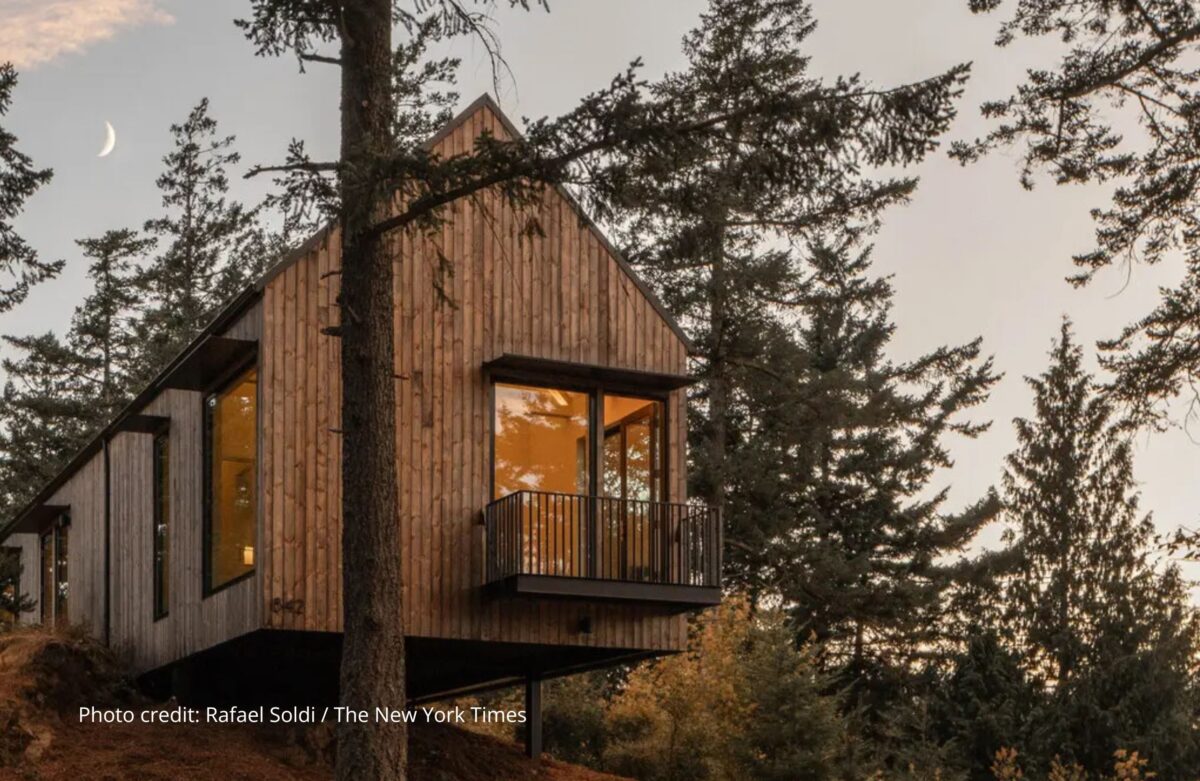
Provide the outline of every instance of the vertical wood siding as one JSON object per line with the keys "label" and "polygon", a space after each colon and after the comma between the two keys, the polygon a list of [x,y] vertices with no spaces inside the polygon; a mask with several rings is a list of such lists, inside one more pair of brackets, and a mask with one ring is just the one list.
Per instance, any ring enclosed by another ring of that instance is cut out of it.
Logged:
{"label": "vertical wood siding", "polygon": [[153,488],[152,435],[139,433],[120,433],[110,443],[112,535],[111,646],[128,654],[137,669],[152,669],[260,627],[258,577],[251,577],[205,598],[203,594],[203,399],[201,393],[169,389],[149,404],[146,413],[170,417],[169,446],[170,513],[168,614],[155,622],[153,600]]}
{"label": "vertical wood siding", "polygon": [[[432,240],[396,234],[391,240],[396,262],[397,462],[406,632],[416,636],[671,650],[683,647],[685,619],[661,614],[651,607],[545,601],[485,600],[481,597],[480,514],[489,497],[489,389],[481,364],[504,353],[684,374],[687,349],[568,201],[551,190],[537,207],[519,215],[492,193],[453,204],[446,226]],[[261,576],[264,621],[270,627],[340,631],[340,531],[339,344],[319,331],[336,323],[338,236],[333,232],[305,257],[268,282],[263,297],[262,402],[266,540]],[[506,135],[500,119],[485,106],[439,140],[437,150],[444,155],[466,152],[483,131]],[[671,499],[684,498],[684,398],[676,391],[670,405]],[[438,250],[453,264],[453,274],[439,273]],[[577,631],[585,614],[593,620],[590,635]],[[527,235],[535,218],[541,231]]]}
{"label": "vertical wood siding", "polygon": [[96,454],[51,496],[46,504],[70,506],[71,521],[68,546],[68,619],[71,624],[85,626],[98,636],[102,636],[104,619],[104,466],[102,452]]}
{"label": "vertical wood siding", "polygon": [[34,601],[34,609],[19,616],[18,622],[24,624],[37,624],[40,619],[40,557],[39,538],[37,534],[15,534],[4,541],[5,547],[19,548],[19,556],[22,569],[18,585],[19,593],[26,595]]}

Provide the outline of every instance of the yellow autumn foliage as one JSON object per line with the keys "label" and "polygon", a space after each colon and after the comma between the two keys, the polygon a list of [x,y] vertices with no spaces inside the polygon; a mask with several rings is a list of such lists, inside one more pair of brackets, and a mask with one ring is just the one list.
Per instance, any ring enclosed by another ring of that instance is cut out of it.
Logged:
{"label": "yellow autumn foliage", "polygon": [[743,698],[739,685],[741,673],[739,657],[744,650],[750,633],[749,608],[744,600],[731,600],[702,617],[693,628],[688,651],[635,669],[606,712],[605,721],[613,738],[605,763],[646,781],[702,778],[733,781],[739,777],[732,757],[739,726],[751,716],[752,708]]}
{"label": "yellow autumn foliage", "polygon": [[[1099,781],[1149,781],[1156,778],[1156,774],[1148,769],[1149,761],[1134,751],[1119,749],[1114,754],[1113,774],[1100,777]],[[1017,760],[1017,750],[1009,748],[1002,748],[996,752],[991,769],[995,781],[1017,781],[1025,778]],[[1060,757],[1055,757],[1050,766],[1046,781],[1089,781],[1089,777],[1085,769],[1076,763],[1064,764]]]}

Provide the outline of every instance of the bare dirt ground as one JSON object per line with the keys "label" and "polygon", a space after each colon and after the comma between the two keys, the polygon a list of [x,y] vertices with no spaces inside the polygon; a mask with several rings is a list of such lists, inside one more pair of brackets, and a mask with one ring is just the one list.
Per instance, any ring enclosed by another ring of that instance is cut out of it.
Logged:
{"label": "bare dirt ground", "polygon": [[[261,779],[268,781],[327,781],[332,778],[328,729],[305,732],[273,728],[200,724],[79,724],[79,705],[128,708],[136,712],[159,706],[140,697],[128,683],[119,666],[103,648],[77,634],[19,631],[0,635],[0,779],[67,781],[123,779],[218,781]],[[519,746],[503,740],[447,726],[418,724],[410,730],[410,781],[621,781],[611,776],[544,758],[536,763],[524,757]]]}

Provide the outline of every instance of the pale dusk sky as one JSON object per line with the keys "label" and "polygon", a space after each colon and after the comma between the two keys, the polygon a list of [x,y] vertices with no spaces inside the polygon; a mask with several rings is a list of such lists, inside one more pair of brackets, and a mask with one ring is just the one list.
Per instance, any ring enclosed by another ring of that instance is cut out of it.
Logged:
{"label": "pale dusk sky", "polygon": [[[17,227],[44,256],[68,259],[63,277],[36,290],[24,306],[0,318],[0,333],[61,330],[86,290],[84,266],[73,240],[114,228],[138,226],[159,207],[154,181],[170,142],[167,128],[206,95],[224,132],[236,134],[244,164],[278,161],[292,135],[304,138],[317,157],[337,149],[337,79],[332,69],[314,66],[302,77],[292,59],[258,60],[231,21],[248,10],[243,0],[0,0],[0,60],[14,59],[22,74],[12,110],[5,122],[37,164],[55,168],[56,178],[30,201]],[[1089,208],[1107,202],[1097,188],[1057,188],[1048,183],[1025,193],[1016,180],[1016,155],[998,155],[965,169],[946,158],[943,150],[915,169],[922,182],[911,204],[890,210],[875,243],[875,270],[895,277],[895,355],[900,358],[979,336],[1005,376],[981,414],[994,424],[979,440],[954,442],[955,468],[938,479],[951,486],[951,507],[962,506],[999,481],[1003,457],[1015,445],[1011,418],[1030,413],[1030,395],[1021,377],[1040,372],[1062,317],[1070,316],[1084,345],[1112,336],[1155,304],[1158,285],[1175,282],[1180,265],[1112,271],[1082,291],[1065,284],[1072,253],[1091,247]],[[513,77],[502,84],[499,103],[515,119],[562,112],[640,55],[648,79],[682,66],[679,38],[695,24],[704,3],[691,0],[550,0],[551,13],[499,10],[496,22]],[[987,128],[977,114],[980,101],[1003,94],[1037,52],[1017,46],[1001,52],[991,45],[998,17],[972,17],[964,0],[813,0],[819,28],[808,44],[815,73],[830,77],[857,71],[880,86],[918,79],[968,60],[975,66],[949,139],[979,136]],[[1200,445],[1180,430],[1138,437],[1137,468],[1143,503],[1162,531],[1200,524]],[[463,105],[492,86],[492,75],[476,46],[463,39],[454,48],[464,59],[460,82]],[[107,120],[115,126],[119,138],[113,155],[97,160]],[[234,180],[234,195],[253,201],[261,195],[263,183]],[[999,530],[991,529],[981,542],[995,545]]]}

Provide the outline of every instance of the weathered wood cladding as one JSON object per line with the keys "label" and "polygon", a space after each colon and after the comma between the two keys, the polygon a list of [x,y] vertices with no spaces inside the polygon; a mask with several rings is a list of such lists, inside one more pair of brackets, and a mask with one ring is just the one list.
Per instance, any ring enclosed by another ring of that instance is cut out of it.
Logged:
{"label": "weathered wood cladding", "polygon": [[202,566],[203,548],[203,398],[201,393],[168,389],[147,407],[146,413],[169,418],[169,594],[167,615],[155,621],[153,605],[153,491],[152,434],[120,433],[110,442],[112,555],[111,574],[111,645],[127,653],[137,669],[152,669],[260,627],[258,581],[253,577],[203,598]]}
{"label": "weathered wood cladding", "polygon": [[[538,206],[518,215],[493,192],[454,204],[440,236],[415,238],[398,234],[391,239],[396,265],[397,464],[407,632],[416,636],[645,649],[679,649],[685,641],[685,620],[648,607],[549,601],[485,600],[481,594],[480,512],[489,500],[489,386],[481,365],[504,353],[670,373],[686,371],[686,346],[571,203],[558,192],[548,191]],[[261,360],[266,549],[261,570],[264,623],[270,627],[340,631],[340,470],[338,340],[321,334],[321,329],[337,323],[337,232],[270,281],[264,291]],[[466,152],[485,129],[499,138],[507,133],[500,118],[485,105],[439,139],[436,149],[444,155]],[[684,391],[674,391],[669,408],[672,500],[684,497]],[[452,273],[439,272],[439,254],[451,261]],[[590,617],[591,633],[580,632],[583,617]],[[535,218],[541,231],[527,231]]]}
{"label": "weathered wood cladding", "polygon": [[18,549],[20,562],[23,568],[19,580],[18,587],[19,593],[26,595],[36,602],[34,609],[17,617],[21,624],[36,624],[40,616],[40,596],[39,563],[40,558],[37,534],[14,534],[4,541],[4,546]]}
{"label": "weathered wood cladding", "polygon": [[[110,541],[108,635],[111,645],[126,654],[137,671],[152,669],[261,627],[258,579],[253,577],[202,599],[203,518],[203,413],[201,393],[167,389],[150,400],[140,413],[168,418],[170,464],[169,615],[155,622],[153,612],[153,502],[152,433],[118,432],[107,442],[110,474],[108,485]],[[46,504],[69,506],[70,520],[68,616],[70,623],[87,627],[97,638],[105,637],[105,453],[103,444],[46,499]],[[22,545],[23,587],[34,599],[40,599],[38,534],[19,534],[7,542]],[[256,340],[261,330],[261,306],[256,303],[249,306],[221,335]],[[24,619],[35,624],[41,615],[36,610]]]}
{"label": "weathered wood cladding", "polygon": [[[68,555],[68,619],[71,624],[85,626],[98,636],[103,634],[104,610],[104,500],[105,494],[103,453],[97,453],[53,493],[46,504],[69,506],[70,520]],[[35,547],[33,565],[35,569],[40,565],[40,555]]]}

